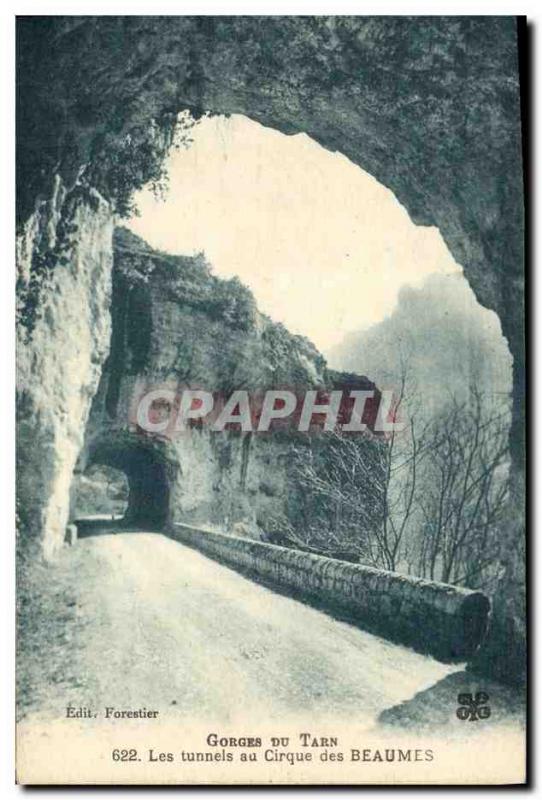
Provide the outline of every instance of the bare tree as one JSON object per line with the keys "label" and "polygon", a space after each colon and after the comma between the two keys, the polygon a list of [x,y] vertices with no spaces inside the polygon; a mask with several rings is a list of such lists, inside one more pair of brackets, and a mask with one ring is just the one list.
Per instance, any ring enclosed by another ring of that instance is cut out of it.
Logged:
{"label": "bare tree", "polygon": [[[459,403],[451,396],[445,408],[435,416],[416,414],[415,390],[408,384],[406,366],[402,375],[395,408],[397,415],[405,405],[406,424],[403,432],[392,431],[387,438],[345,434],[339,431],[312,437],[294,450],[293,466],[297,488],[295,513],[289,515],[287,542],[291,545],[342,558],[349,558],[390,570],[408,572],[432,579],[466,586],[490,588],[495,575],[499,542],[508,489],[507,440],[509,408],[483,396],[476,388],[472,388],[470,402]],[[407,402],[407,384],[412,392]]]}
{"label": "bare tree", "polygon": [[383,506],[382,502],[385,486],[385,443],[375,437],[343,434],[339,430],[318,435],[309,435],[293,449],[292,457],[292,484],[296,487],[292,501],[290,537],[294,544],[329,555],[357,561],[362,560],[376,564],[378,547],[376,543],[382,526]]}
{"label": "bare tree", "polygon": [[419,506],[423,516],[421,543],[418,565],[418,573],[429,578],[474,587],[490,584],[499,546],[500,526],[505,512],[508,489],[507,436],[509,408],[488,403],[477,390],[472,389],[471,402],[463,404],[452,403],[448,411],[439,415],[433,424],[427,461],[424,492],[419,498]]}
{"label": "bare tree", "polygon": [[417,388],[409,372],[409,357],[402,348],[399,353],[400,365],[400,380],[394,408],[394,415],[397,419],[403,416],[405,425],[403,431],[392,430],[386,440],[387,447],[384,451],[385,473],[382,524],[377,539],[379,565],[393,571],[400,569],[407,572],[412,559],[413,535],[419,517],[418,508],[420,495],[423,491],[423,463],[431,445],[429,435],[430,425],[417,411],[419,400]]}

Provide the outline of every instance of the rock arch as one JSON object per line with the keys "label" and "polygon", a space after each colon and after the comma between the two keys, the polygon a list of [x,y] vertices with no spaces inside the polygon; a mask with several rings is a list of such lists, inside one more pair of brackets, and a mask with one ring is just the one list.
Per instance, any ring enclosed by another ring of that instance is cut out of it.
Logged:
{"label": "rock arch", "polygon": [[152,530],[162,530],[169,522],[171,489],[176,479],[178,468],[177,460],[165,444],[156,439],[125,431],[97,436],[89,444],[85,459],[87,467],[97,464],[113,467],[125,473],[128,481],[129,491],[128,504],[124,519],[128,526],[148,527]]}
{"label": "rock arch", "polygon": [[[21,486],[27,487],[26,470],[39,470],[38,490],[24,491],[20,502],[28,508],[27,524],[47,531],[48,550],[63,539],[69,478],[83,440],[81,432],[108,347],[113,184],[137,182],[137,148],[123,163],[134,168],[115,173],[115,153],[154,121],[188,108],[195,113],[241,113],[288,134],[304,132],[329,149],[338,150],[392,190],[417,224],[437,226],[482,304],[497,311],[514,358],[514,416],[510,447],[515,462],[512,508],[523,506],[524,412],[523,272],[523,193],[516,19],[503,17],[54,17],[31,17],[18,20],[18,261],[20,297],[32,296],[36,273],[52,274],[42,296],[32,301],[43,310],[31,334],[21,333],[19,383],[24,413],[19,448],[40,441],[39,452],[19,469]],[[522,672],[524,634],[522,537],[512,514],[509,535],[503,543],[504,574],[495,651],[513,653],[514,673]],[[44,402],[42,383],[63,395],[62,414]],[[75,328],[65,325],[65,313],[76,318],[85,342],[72,341]],[[80,181],[101,164],[100,181]],[[77,363],[77,386],[73,385],[73,363]],[[487,669],[498,660],[491,656],[484,663]]]}
{"label": "rock arch", "polygon": [[[523,206],[517,21],[511,17],[366,18],[362,17],[36,17],[19,20],[18,165],[18,217],[23,223],[36,208],[36,200],[51,197],[55,173],[69,191],[79,175],[95,161],[105,162],[123,138],[165,115],[189,108],[195,113],[240,113],[287,134],[304,132],[328,149],[340,151],[394,192],[416,224],[437,226],[481,303],[497,312],[514,358],[514,421],[511,441],[514,455],[520,463],[524,453]],[[129,171],[120,179],[128,183],[133,177]]]}

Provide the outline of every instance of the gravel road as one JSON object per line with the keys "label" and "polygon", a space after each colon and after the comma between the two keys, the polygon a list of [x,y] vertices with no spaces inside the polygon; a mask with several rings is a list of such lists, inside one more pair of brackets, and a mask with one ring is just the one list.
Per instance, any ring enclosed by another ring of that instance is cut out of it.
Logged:
{"label": "gravel road", "polygon": [[198,721],[271,720],[301,713],[332,719],[342,718],[370,726],[382,710],[408,699],[450,673],[454,669],[365,632],[261,586],[189,548],[154,532],[93,536],[79,541],[73,549],[79,624],[71,644],[76,651],[81,683],[62,696],[76,706],[158,709]]}

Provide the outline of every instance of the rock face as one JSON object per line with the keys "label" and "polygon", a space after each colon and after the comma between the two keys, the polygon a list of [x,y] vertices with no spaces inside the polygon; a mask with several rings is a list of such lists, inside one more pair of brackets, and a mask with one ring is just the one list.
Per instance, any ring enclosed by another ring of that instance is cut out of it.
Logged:
{"label": "rock face", "polygon": [[[125,471],[130,487],[127,518],[135,523],[162,526],[177,521],[213,524],[259,538],[269,535],[274,519],[290,515],[288,504],[295,494],[290,472],[293,445],[302,446],[303,437],[290,431],[263,433],[242,432],[237,424],[222,432],[211,431],[208,423],[178,433],[173,426],[157,434],[142,429],[137,417],[137,405],[149,392],[167,390],[178,397],[185,388],[199,388],[214,394],[216,403],[227,400],[233,390],[242,389],[252,393],[275,387],[301,391],[312,388],[332,388],[354,377],[328,371],[323,358],[306,338],[291,335],[285,328],[259,313],[251,293],[237,280],[226,281],[215,278],[202,257],[176,257],[153,251],[146,243],[123,228],[115,230],[111,348],[90,413],[85,444],[76,471],[81,472],[89,465],[98,462]],[[375,390],[374,384],[357,375],[359,387]]]}
{"label": "rock face", "polygon": [[[18,395],[21,511],[26,527],[48,531],[43,542],[56,542],[67,515],[68,479],[79,448],[82,428],[107,349],[109,271],[111,263],[111,212],[95,193],[121,208],[131,190],[155,175],[142,167],[142,154],[148,151],[151,124],[187,108],[194,113],[240,113],[287,133],[305,132],[324,146],[343,153],[391,189],[417,224],[437,225],[481,303],[497,311],[514,359],[514,417],[510,445],[515,462],[511,522],[503,543],[503,582],[495,606],[492,662],[498,675],[522,672],[525,625],[523,540],[524,468],[523,214],[516,20],[512,18],[215,17],[26,17],[18,22],[18,129],[17,158],[19,258],[23,302]],[[60,253],[54,239],[75,215],[82,235]],[[45,270],[48,279],[40,297],[28,289]],[[506,653],[520,653],[511,670]]]}
{"label": "rock face", "polygon": [[[19,243],[19,301],[33,312],[31,329],[22,325],[18,327],[17,380],[17,472],[18,512],[22,530],[28,535],[42,536],[44,554],[49,557],[63,541],[69,511],[68,499],[73,472],[82,444],[91,401],[98,387],[102,363],[108,352],[110,340],[111,265],[112,259],[111,245],[113,229],[110,207],[97,195],[91,197],[92,204],[81,202],[70,204],[58,179],[52,201],[40,203],[28,221]],[[49,274],[44,264],[40,266],[40,286],[33,286],[33,269],[43,253],[54,254],[59,263]],[[72,233],[60,239],[59,222],[63,214],[72,227]],[[39,292],[40,296],[35,308],[27,299]]]}

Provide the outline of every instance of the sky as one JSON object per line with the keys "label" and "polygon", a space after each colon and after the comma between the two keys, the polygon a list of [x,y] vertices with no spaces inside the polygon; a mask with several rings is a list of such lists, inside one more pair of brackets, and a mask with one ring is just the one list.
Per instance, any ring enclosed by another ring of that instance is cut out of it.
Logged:
{"label": "sky", "polygon": [[157,199],[149,188],[134,197],[141,216],[130,219],[128,227],[154,247],[173,254],[188,255],[203,251],[218,277],[238,276],[254,293],[260,310],[292,331],[309,337],[325,356],[350,332],[366,328],[386,318],[394,310],[401,285],[419,286],[430,273],[460,272],[436,228],[415,226],[392,192],[342,155],[326,150],[304,134],[287,136],[241,116],[204,118],[194,129],[189,149],[173,150],[166,165],[169,176],[169,189],[164,200]]}

